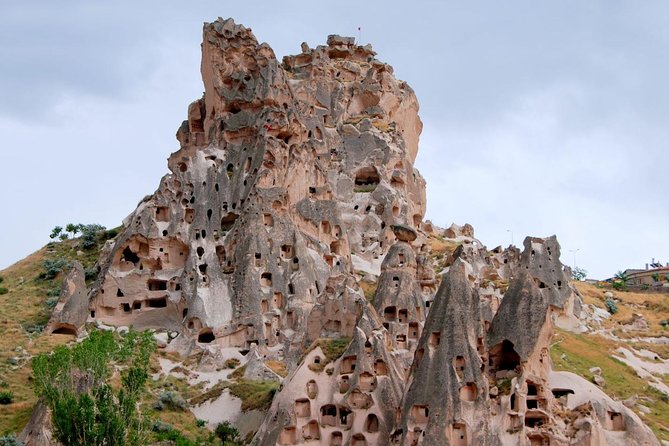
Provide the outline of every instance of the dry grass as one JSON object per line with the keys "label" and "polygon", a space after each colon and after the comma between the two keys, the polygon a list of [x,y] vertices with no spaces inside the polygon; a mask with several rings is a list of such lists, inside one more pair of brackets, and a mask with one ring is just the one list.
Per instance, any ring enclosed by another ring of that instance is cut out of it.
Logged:
{"label": "dry grass", "polygon": [[[609,287],[600,288],[586,282],[573,282],[583,298],[584,303],[606,309],[604,292],[610,291],[614,293],[614,298],[617,302],[618,312],[603,323],[604,328],[614,329],[616,334],[620,337],[627,338],[638,336],[650,337],[669,336],[669,330],[660,325],[660,321],[669,319],[669,293],[646,293],[622,291],[616,291]],[[634,314],[641,314],[648,323],[648,330],[640,331],[622,331],[622,326],[630,323],[634,319]]]}
{"label": "dry grass", "polygon": [[362,289],[365,297],[370,303],[373,303],[377,288],[377,284],[375,283],[371,283],[364,281],[361,280],[359,283],[360,288]]}
{"label": "dry grass", "polygon": [[288,371],[285,365],[285,363],[277,361],[271,360],[267,360],[264,364],[278,375],[282,377],[286,377],[288,375]]}

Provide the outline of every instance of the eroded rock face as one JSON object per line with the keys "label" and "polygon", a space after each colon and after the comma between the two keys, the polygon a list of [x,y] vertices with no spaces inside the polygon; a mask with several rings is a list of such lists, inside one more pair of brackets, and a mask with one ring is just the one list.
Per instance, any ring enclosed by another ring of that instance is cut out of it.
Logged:
{"label": "eroded rock face", "polygon": [[[176,132],[181,148],[169,157],[170,174],[163,178],[156,193],[144,199],[124,223],[122,234],[105,248],[99,277],[90,294],[90,320],[107,324],[172,330],[180,334],[168,347],[186,353],[203,348],[215,353],[230,347],[250,356],[246,379],[282,379],[264,364],[267,359],[283,361],[289,373],[255,436],[253,444],[402,445],[613,445],[613,439],[658,444],[650,432],[631,411],[591,392],[591,388],[552,375],[548,349],[555,321],[574,318],[580,308],[578,297],[568,283],[568,272],[560,262],[557,239],[526,238],[523,252],[514,247],[487,250],[475,237],[471,225],[452,226],[438,235],[457,248],[443,256],[441,276],[435,274],[426,237],[441,230],[422,223],[425,210],[425,183],[414,166],[421,128],[416,97],[407,84],[394,78],[391,67],[377,60],[370,46],[357,46],[351,37],[330,36],[326,45],[311,49],[305,43],[300,54],[278,61],[268,44],[259,44],[249,29],[222,18],[204,26],[202,67],[205,95],[188,106],[188,118]],[[332,341],[346,344],[335,358],[328,347]],[[377,286],[365,297],[361,284]]]}
{"label": "eroded rock face", "polygon": [[78,262],[74,262],[72,268],[63,281],[61,293],[59,299],[45,328],[45,333],[59,333],[64,334],[79,335],[89,315],[87,291],[87,287],[85,281],[85,273],[82,265]]}
{"label": "eroded rock face", "polygon": [[108,259],[92,294],[91,308],[95,320],[109,324],[167,328],[204,343],[248,349],[254,344],[297,359],[303,344],[321,336],[352,336],[364,302],[351,269],[352,254],[369,262],[383,257],[395,240],[392,224],[406,225],[406,233],[416,235],[411,226],[419,225],[425,212],[425,182],[413,166],[421,124],[417,114],[418,106],[413,90],[392,76],[392,68],[376,60],[371,47],[358,47],[348,38],[330,36],[327,44],[277,61],[269,45],[258,43],[250,30],[227,19],[205,25],[201,71],[205,87],[204,97],[188,106],[188,118],[176,133],[182,147],[167,161],[172,173],[163,178],[157,192],[143,201],[126,221],[123,233],[109,250]]}

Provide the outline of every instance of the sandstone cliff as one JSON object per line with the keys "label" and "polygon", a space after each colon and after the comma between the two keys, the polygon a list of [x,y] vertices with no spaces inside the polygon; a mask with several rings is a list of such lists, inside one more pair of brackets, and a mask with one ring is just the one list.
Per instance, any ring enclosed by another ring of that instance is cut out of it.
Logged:
{"label": "sandstone cliff", "polygon": [[[269,45],[258,42],[250,30],[227,19],[204,25],[201,69],[205,89],[203,97],[188,106],[188,118],[176,132],[181,148],[168,158],[170,172],[126,220],[121,234],[106,246],[100,262],[101,274],[89,293],[88,322],[169,330],[179,334],[167,347],[185,356],[203,350],[222,360],[230,349],[253,357],[254,376],[274,376],[261,365],[266,359],[285,363],[288,373],[252,441],[264,445],[320,444],[325,445],[552,445],[659,444],[634,413],[574,375],[552,373],[548,349],[555,324],[578,320],[581,304],[559,259],[561,250],[555,237],[525,239],[523,252],[516,248],[487,250],[474,236],[471,226],[452,226],[444,231],[425,223],[425,182],[414,166],[421,128],[416,97],[407,84],[394,78],[392,67],[377,60],[371,46],[357,46],[352,38],[329,36],[326,45],[310,48],[304,43],[300,54],[278,61]],[[435,274],[426,238],[431,231],[459,247],[444,260],[442,275]],[[328,357],[328,342],[333,339],[350,341],[338,357]],[[79,328],[83,321],[68,322],[64,310],[52,323]],[[375,284],[376,292],[366,297],[361,284]],[[61,308],[79,307],[64,300]]]}

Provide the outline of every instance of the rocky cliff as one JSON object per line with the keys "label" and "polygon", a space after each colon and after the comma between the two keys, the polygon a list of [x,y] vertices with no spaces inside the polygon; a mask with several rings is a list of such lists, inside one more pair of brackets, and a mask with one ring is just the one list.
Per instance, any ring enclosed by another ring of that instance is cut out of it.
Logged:
{"label": "rocky cliff", "polygon": [[[371,46],[357,46],[352,38],[329,36],[326,45],[310,48],[304,43],[300,54],[278,61],[268,44],[258,43],[251,30],[226,19],[204,25],[201,66],[205,95],[188,106],[188,117],[176,134],[181,148],[168,158],[170,173],[124,222],[123,232],[106,246],[100,261],[101,273],[89,293],[88,321],[98,324],[167,330],[178,334],[166,347],[185,356],[204,351],[220,363],[233,352],[246,356],[256,376],[269,376],[262,361],[284,362],[288,372],[267,413],[255,429],[255,445],[321,444],[326,445],[576,445],[659,444],[637,415],[576,375],[552,372],[548,350],[555,324],[577,326],[581,303],[560,260],[560,247],[555,237],[525,239],[523,252],[516,248],[486,250],[468,225],[441,230],[425,222],[425,182],[414,166],[421,128],[416,97],[408,84],[395,78],[391,67],[377,60]],[[436,275],[427,236],[437,237],[458,248],[443,258]],[[52,323],[81,333],[84,322],[80,312],[62,310]],[[344,342],[344,351],[332,356],[329,345]],[[60,308],[81,308],[64,299]]]}

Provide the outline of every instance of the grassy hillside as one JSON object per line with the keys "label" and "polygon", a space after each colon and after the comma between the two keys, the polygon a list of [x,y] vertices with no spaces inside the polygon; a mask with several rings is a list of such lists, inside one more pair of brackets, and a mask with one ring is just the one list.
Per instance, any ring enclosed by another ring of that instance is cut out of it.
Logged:
{"label": "grassy hillside", "polygon": [[[637,402],[651,410],[645,414],[637,404],[634,409],[660,439],[669,441],[669,397],[649,385],[647,380],[638,376],[635,370],[612,356],[618,347],[641,349],[646,349],[653,352],[663,360],[669,360],[669,346],[647,342],[639,342],[638,338],[669,336],[669,330],[659,323],[669,317],[669,294],[641,293],[614,291],[614,299],[617,304],[618,311],[608,319],[602,321],[600,328],[591,327],[594,331],[584,334],[576,334],[557,330],[551,348],[551,356],[555,369],[573,372],[591,380],[593,374],[588,370],[593,367],[600,367],[606,384],[603,390],[616,399],[625,400],[636,395],[641,398]],[[577,282],[576,286],[583,297],[585,303],[606,310],[606,292],[612,292],[610,288],[601,288],[582,282]],[[648,324],[648,330],[633,330],[629,328],[635,314],[641,314]],[[669,385],[669,375],[657,375],[662,382]]]}
{"label": "grassy hillside", "polygon": [[50,312],[58,298],[62,281],[69,268],[69,264],[75,260],[80,262],[86,271],[88,282],[93,281],[97,273],[95,265],[104,242],[117,234],[117,230],[101,230],[95,232],[87,249],[83,248],[82,238],[53,242],[0,272],[2,292],[0,296],[0,391],[10,392],[14,398],[12,403],[0,406],[0,435],[10,432],[19,432],[29,419],[32,408],[36,400],[30,382],[30,358],[39,353],[51,351],[55,346],[72,340],[72,336],[62,335],[42,335],[42,329],[48,320]]}

